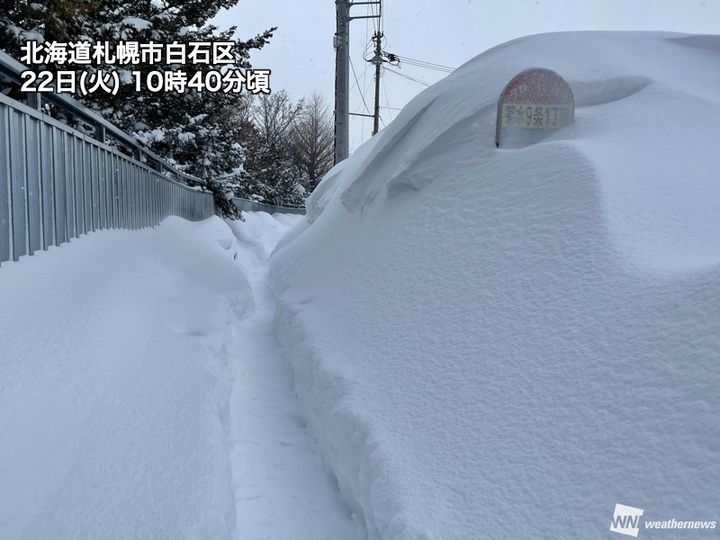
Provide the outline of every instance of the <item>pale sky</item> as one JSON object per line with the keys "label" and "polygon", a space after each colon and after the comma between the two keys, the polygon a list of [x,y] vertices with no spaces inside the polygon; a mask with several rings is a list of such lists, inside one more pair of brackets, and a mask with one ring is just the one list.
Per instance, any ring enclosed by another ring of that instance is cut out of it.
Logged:
{"label": "pale sky", "polygon": [[[437,64],[456,67],[483,51],[500,43],[529,34],[570,30],[663,30],[693,33],[720,33],[720,0],[384,0],[383,28],[386,38],[384,49],[389,52]],[[332,107],[334,86],[334,60],[335,4],[333,0],[241,0],[235,7],[218,15],[214,22],[222,28],[234,25],[238,26],[238,37],[247,38],[271,26],[279,27],[270,45],[252,56],[253,67],[272,69],[271,83],[274,90],[285,89],[295,100],[316,91],[324,95]],[[372,109],[373,97],[372,66],[363,60],[363,52],[373,32],[373,23],[365,20],[351,21],[351,59],[368,107]],[[382,79],[381,107],[384,124],[389,123],[398,112],[391,108],[400,108],[426,87],[389,73]],[[371,119],[351,117],[351,151],[369,137],[372,126]],[[401,72],[427,83],[437,82],[445,73],[404,65]],[[366,112],[354,77],[351,81],[351,112]],[[355,6],[352,15],[368,14],[368,6]]]}

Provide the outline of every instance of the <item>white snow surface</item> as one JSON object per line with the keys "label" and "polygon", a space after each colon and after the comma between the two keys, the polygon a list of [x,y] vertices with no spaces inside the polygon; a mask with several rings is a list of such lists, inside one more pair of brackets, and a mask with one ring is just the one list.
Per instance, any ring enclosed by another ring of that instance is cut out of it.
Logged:
{"label": "white snow surface", "polygon": [[274,217],[262,212],[245,213],[245,223],[229,222],[238,240],[234,245],[235,257],[244,269],[253,292],[253,306],[247,316],[234,326],[230,346],[234,385],[231,397],[233,449],[233,469],[237,514],[237,539],[329,540],[354,538],[357,525],[350,511],[339,496],[337,482],[322,460],[315,441],[307,431],[307,422],[294,394],[291,366],[283,360],[277,344],[274,321],[275,305],[267,285],[268,259],[277,241],[290,225],[297,223],[299,216],[281,214]]}
{"label": "white snow surface", "polygon": [[230,383],[228,364],[221,354],[227,322],[243,312],[250,296],[249,284],[217,241],[208,242],[208,237],[232,236],[222,221],[214,219],[197,227],[174,217],[156,230],[93,233],[71,243],[0,267],[0,333],[2,337],[0,369],[0,527],[4,539],[178,538],[227,538],[235,523],[228,423]]}
{"label": "white snow surface", "polygon": [[290,540],[352,538],[352,520],[309,434],[292,392],[289,365],[277,354],[273,328],[273,305],[266,287],[267,254],[297,217],[246,213],[246,222],[226,224],[217,218],[196,224],[172,217],[153,230],[93,232],[58,248],[0,266],[0,537],[4,540],[192,539],[205,540],[274,538]]}
{"label": "white snow surface", "polygon": [[[415,98],[392,124],[328,174],[308,202],[308,216],[281,243],[272,260],[271,281],[278,303],[276,319],[284,353],[293,364],[295,387],[313,431],[345,499],[371,539],[564,538],[608,538],[615,503],[642,508],[646,519],[720,520],[720,172],[716,160],[720,128],[720,36],[599,32],[537,35],[510,42],[482,54]],[[504,84],[526,67],[550,67],[568,80],[576,94],[576,122],[539,144],[517,149],[494,148],[496,103]],[[698,531],[674,530],[667,537],[692,539],[703,535]]]}

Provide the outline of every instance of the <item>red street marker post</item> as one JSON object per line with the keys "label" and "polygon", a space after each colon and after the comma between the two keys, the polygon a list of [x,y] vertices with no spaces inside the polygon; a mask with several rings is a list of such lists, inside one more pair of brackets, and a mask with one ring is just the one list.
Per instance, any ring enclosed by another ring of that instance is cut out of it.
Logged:
{"label": "red street marker post", "polygon": [[501,94],[498,104],[496,130],[496,147],[520,147],[535,143],[562,127],[574,123],[574,96],[568,83],[558,74],[552,70],[541,68],[533,68],[524,71],[514,77],[506,86]]}

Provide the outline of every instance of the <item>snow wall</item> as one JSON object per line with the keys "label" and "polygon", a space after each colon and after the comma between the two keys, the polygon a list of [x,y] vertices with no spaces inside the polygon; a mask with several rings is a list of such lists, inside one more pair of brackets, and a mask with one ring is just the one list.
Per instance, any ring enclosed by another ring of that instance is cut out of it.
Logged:
{"label": "snow wall", "polygon": [[[720,127],[720,36],[691,36],[674,34],[582,32],[530,36],[488,50],[415,98],[389,126],[327,175],[308,203],[308,216],[275,252],[271,280],[279,302],[278,331],[312,429],[355,517],[372,539],[561,538],[607,538],[615,503],[642,508],[646,519],[720,520],[720,172],[716,162]],[[529,66],[554,69],[572,85],[577,105],[575,122],[541,143],[519,149],[494,148],[496,102],[505,83]],[[671,537],[698,537],[698,531],[672,531]]]}

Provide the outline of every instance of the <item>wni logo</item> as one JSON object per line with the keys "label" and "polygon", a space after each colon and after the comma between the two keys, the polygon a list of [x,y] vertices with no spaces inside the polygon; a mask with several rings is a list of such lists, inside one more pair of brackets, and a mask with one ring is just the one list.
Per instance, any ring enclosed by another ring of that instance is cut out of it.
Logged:
{"label": "wni logo", "polygon": [[616,503],[610,530],[611,531],[628,536],[637,537],[640,529],[640,519],[645,510]]}

